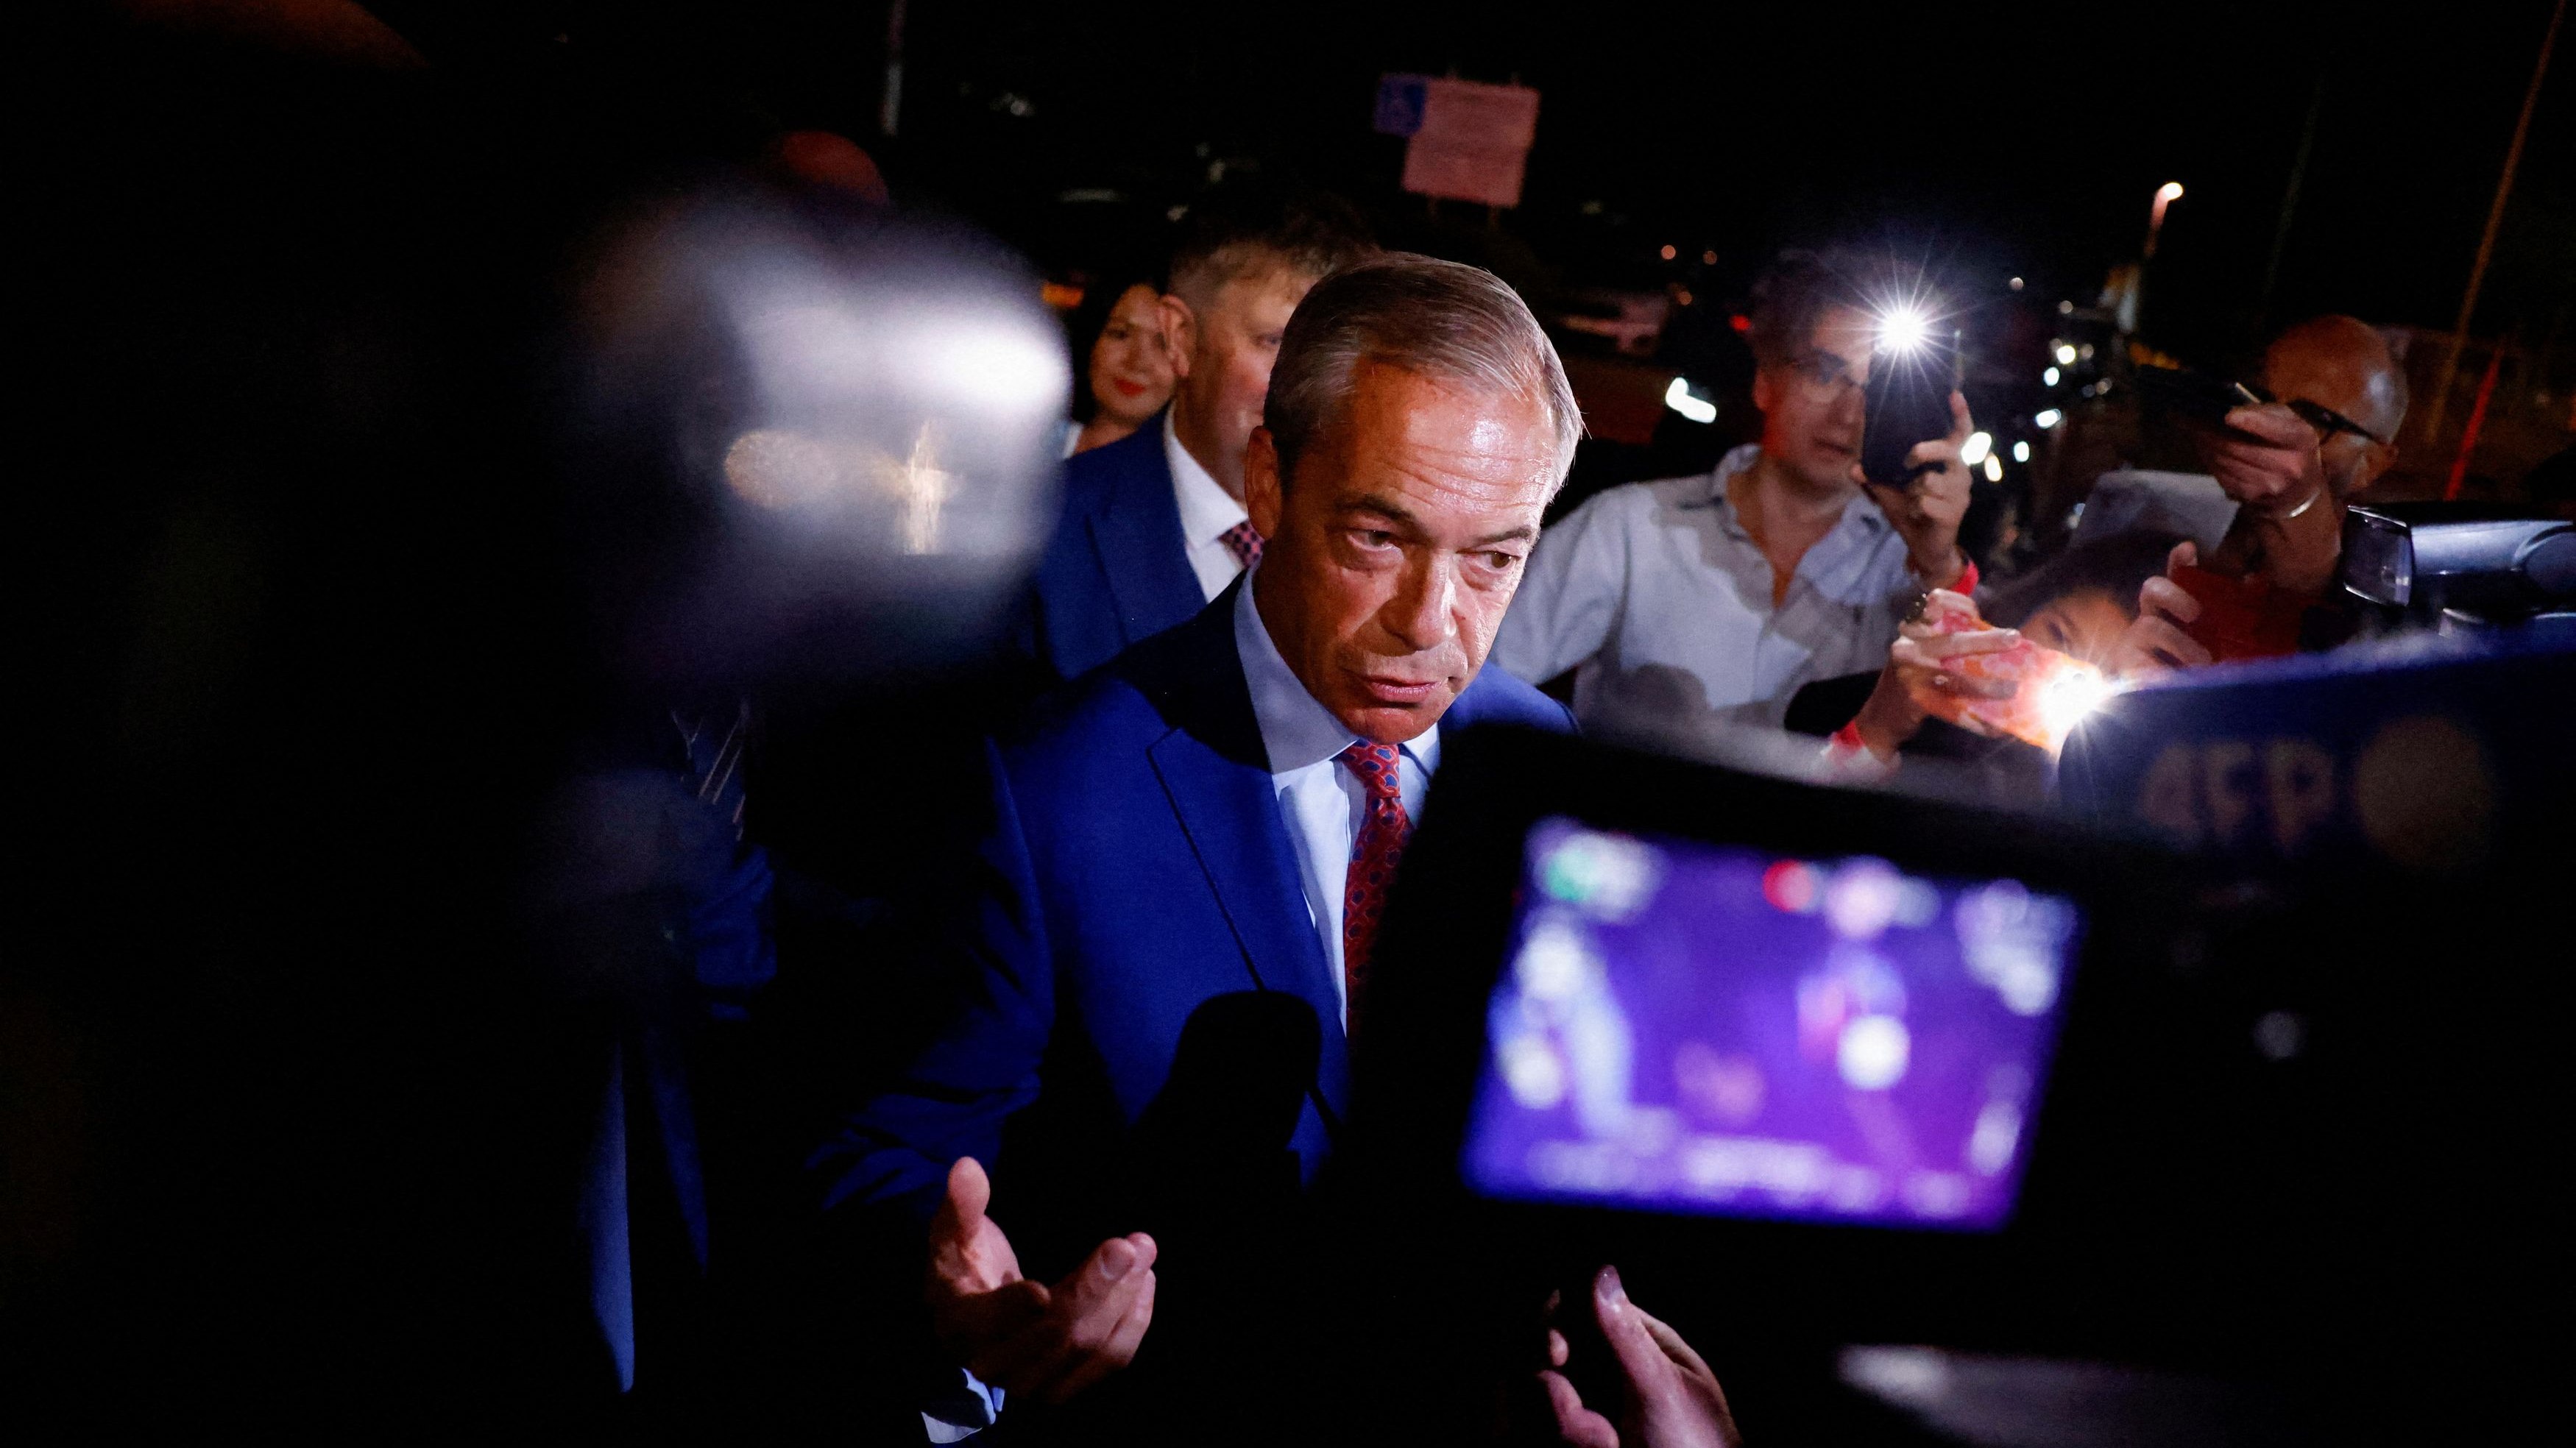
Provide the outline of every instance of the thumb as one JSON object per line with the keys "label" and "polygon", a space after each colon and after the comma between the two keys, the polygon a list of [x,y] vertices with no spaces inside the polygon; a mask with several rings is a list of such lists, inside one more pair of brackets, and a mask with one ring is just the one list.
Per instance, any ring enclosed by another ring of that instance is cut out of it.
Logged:
{"label": "thumb", "polygon": [[2197,544],[2189,539],[2177,543],[2169,553],[2166,566],[2166,576],[2171,577],[2182,568],[2197,567],[2198,555]]}
{"label": "thumb", "polygon": [[970,1233],[983,1220],[990,1196],[990,1181],[979,1162],[970,1156],[959,1158],[951,1167],[947,1180],[947,1192],[934,1218],[932,1232],[933,1239],[962,1237]]}
{"label": "thumb", "polygon": [[1652,1390],[1668,1367],[1667,1359],[1641,1318],[1641,1312],[1630,1303],[1615,1265],[1601,1268],[1594,1280],[1595,1313],[1604,1335],[1619,1360],[1623,1376],[1633,1394],[1641,1398]]}

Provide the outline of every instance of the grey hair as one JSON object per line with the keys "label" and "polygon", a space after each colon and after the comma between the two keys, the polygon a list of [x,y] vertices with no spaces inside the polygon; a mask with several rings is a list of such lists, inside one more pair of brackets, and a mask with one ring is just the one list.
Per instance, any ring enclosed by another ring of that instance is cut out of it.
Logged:
{"label": "grey hair", "polygon": [[1550,493],[1562,486],[1583,430],[1581,415],[1557,353],[1520,297],[1496,275],[1475,267],[1408,253],[1388,253],[1326,277],[1305,296],[1287,325],[1265,397],[1264,420],[1278,451],[1283,484],[1303,451],[1339,414],[1360,363],[1373,361],[1430,379],[1525,399],[1546,408],[1559,444]]}

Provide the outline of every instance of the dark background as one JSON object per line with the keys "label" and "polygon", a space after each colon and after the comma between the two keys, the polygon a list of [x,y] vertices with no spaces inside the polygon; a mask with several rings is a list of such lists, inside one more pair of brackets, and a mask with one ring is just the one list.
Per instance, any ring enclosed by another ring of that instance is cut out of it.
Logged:
{"label": "dark background", "polygon": [[[1316,3],[1277,8],[1159,3],[1107,6],[913,0],[905,9],[903,102],[896,139],[878,136],[888,12],[885,3],[436,4],[389,0],[375,8],[438,65],[515,78],[578,77],[669,118],[689,106],[841,131],[877,151],[901,191],[951,201],[1056,267],[1078,263],[1088,226],[1054,198],[1104,188],[1145,203],[1187,198],[1212,163],[1296,174],[1390,209],[1422,205],[1397,193],[1403,143],[1369,129],[1376,77],[1411,70],[1533,85],[1543,96],[1523,205],[1501,221],[1569,280],[1634,280],[1671,243],[1686,261],[1711,248],[1737,276],[1773,245],[1834,235],[1878,240],[2086,303],[2111,262],[2135,254],[2155,186],[2183,181],[2155,265],[2149,334],[2169,352],[2232,348],[2263,321],[2342,309],[2384,324],[2451,325],[2549,12],[2547,0],[2369,10],[2318,4],[2251,7],[2197,0],[2106,6],[1726,7]],[[2473,331],[2562,334],[2576,289],[2576,102],[2563,78],[2545,88]],[[2268,307],[2261,286],[2310,102],[2318,103],[2314,145]]]}

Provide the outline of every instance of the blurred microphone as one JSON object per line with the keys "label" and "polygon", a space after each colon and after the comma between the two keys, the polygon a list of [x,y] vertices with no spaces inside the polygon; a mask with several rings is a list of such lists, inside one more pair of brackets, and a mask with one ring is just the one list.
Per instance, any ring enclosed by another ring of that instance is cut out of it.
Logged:
{"label": "blurred microphone", "polygon": [[1037,276],[1003,246],[959,224],[745,186],[714,189],[630,226],[597,253],[583,289],[575,333],[566,473],[573,481],[570,529],[615,669],[630,682],[668,691],[778,677],[854,677],[949,663],[991,637],[1054,522],[1057,439],[1072,376],[1060,328],[1042,304]]}

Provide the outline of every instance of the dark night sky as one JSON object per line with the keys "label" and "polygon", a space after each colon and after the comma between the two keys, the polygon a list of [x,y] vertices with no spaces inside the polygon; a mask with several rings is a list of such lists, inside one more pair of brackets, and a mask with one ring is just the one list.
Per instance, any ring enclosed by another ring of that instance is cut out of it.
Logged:
{"label": "dark night sky", "polygon": [[[1369,131],[1369,105],[1380,72],[1417,69],[1535,85],[1544,97],[1523,207],[1507,223],[1551,265],[1580,274],[1646,258],[1665,241],[1746,263],[1783,241],[1869,237],[2086,300],[2111,260],[2135,251],[2156,184],[2183,180],[2151,283],[2150,333],[2174,347],[2230,347],[2250,330],[2303,115],[2322,78],[2321,120],[2272,315],[2334,310],[2445,328],[2451,323],[2551,1],[2500,0],[2388,10],[2325,4],[2004,4],[1905,8],[1588,5],[1545,7],[1313,0],[1292,6],[911,1],[902,141],[880,148],[899,186],[977,213],[1052,263],[1079,246],[1044,200],[1070,188],[1112,186],[1157,202],[1185,195],[1209,155],[1301,175],[1393,210],[1402,144]],[[678,88],[769,118],[841,129],[874,146],[885,0],[826,6],[775,0],[377,5],[443,63],[549,53],[647,90]],[[2477,328],[2547,335],[2576,302],[2576,58],[2564,56],[2544,94]]]}

